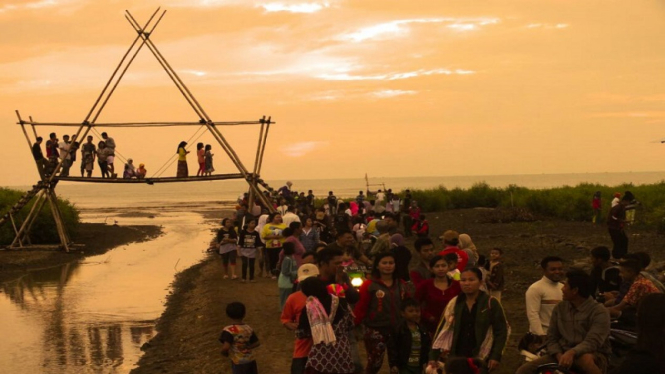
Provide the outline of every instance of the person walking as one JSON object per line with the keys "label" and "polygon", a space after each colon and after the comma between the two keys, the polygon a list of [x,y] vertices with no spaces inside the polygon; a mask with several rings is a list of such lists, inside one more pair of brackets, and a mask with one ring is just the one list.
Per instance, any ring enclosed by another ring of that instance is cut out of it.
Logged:
{"label": "person walking", "polygon": [[356,325],[363,324],[365,328],[364,341],[367,354],[366,374],[377,374],[382,367],[387,346],[393,330],[401,321],[401,301],[410,296],[406,283],[398,278],[395,269],[395,258],[391,252],[383,252],[376,255],[372,269],[372,277],[363,283],[359,291],[361,297],[354,310]]}

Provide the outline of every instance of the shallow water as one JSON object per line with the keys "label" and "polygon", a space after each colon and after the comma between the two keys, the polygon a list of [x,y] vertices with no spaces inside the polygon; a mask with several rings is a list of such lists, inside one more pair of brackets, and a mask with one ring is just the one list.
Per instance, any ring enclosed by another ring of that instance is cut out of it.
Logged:
{"label": "shallow water", "polygon": [[106,212],[103,216],[84,213],[83,220],[89,222],[118,221],[122,224],[151,224],[163,226],[164,235],[152,241],[121,246],[100,256],[89,257],[81,262],[29,273],[20,279],[3,284],[0,290],[0,373],[127,373],[134,367],[141,354],[140,347],[154,335],[154,321],[163,313],[165,300],[175,273],[184,270],[202,259],[211,237],[212,226],[198,214],[161,210],[154,218],[136,217],[120,217]]}

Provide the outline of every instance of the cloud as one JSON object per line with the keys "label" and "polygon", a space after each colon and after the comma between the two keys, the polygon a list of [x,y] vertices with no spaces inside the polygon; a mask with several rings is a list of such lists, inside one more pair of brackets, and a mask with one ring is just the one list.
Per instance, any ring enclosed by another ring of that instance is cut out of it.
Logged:
{"label": "cloud", "polygon": [[474,30],[482,26],[499,23],[499,18],[476,18],[472,19],[460,18],[423,18],[421,19],[411,19],[397,20],[378,24],[362,28],[354,32],[340,35],[337,39],[357,42],[361,42],[371,39],[380,39],[398,36],[405,36],[411,32],[410,26],[414,24],[431,24],[448,23],[447,28],[453,29],[459,31],[465,31]]}
{"label": "cloud", "polygon": [[591,118],[626,118],[645,119],[644,123],[650,124],[657,123],[661,123],[665,122],[665,111],[625,111],[623,112],[611,112],[595,113],[588,116]]}
{"label": "cloud", "polygon": [[565,23],[549,24],[535,23],[531,23],[533,24],[528,24],[526,27],[530,29],[564,29],[569,27],[570,25]]}
{"label": "cloud", "polygon": [[371,95],[378,98],[389,98],[406,95],[413,95],[417,94],[417,91],[413,90],[395,90],[388,89],[384,90],[381,90],[372,92]]}
{"label": "cloud", "polygon": [[287,156],[292,157],[300,157],[317,149],[323,148],[328,146],[329,142],[325,141],[310,141],[306,142],[301,142],[283,146],[280,151]]}
{"label": "cloud", "polygon": [[60,1],[52,0],[40,0],[42,1],[24,2],[26,3],[0,5],[0,14],[5,12],[17,10],[33,10],[52,7],[60,7],[64,5],[67,5],[78,2],[73,0],[58,0]]}
{"label": "cloud", "polygon": [[273,3],[260,4],[259,7],[263,8],[267,13],[274,12],[279,12],[302,13],[314,13],[319,11],[330,6],[328,3],[301,3],[295,4]]}
{"label": "cloud", "polygon": [[374,80],[388,80],[386,81],[399,80],[413,78],[421,76],[442,75],[467,75],[476,73],[470,70],[457,69],[453,70],[445,69],[436,69],[430,70],[418,69],[420,70],[397,73],[393,73],[369,75],[352,75],[348,73],[321,74],[316,77],[325,80],[351,81]]}

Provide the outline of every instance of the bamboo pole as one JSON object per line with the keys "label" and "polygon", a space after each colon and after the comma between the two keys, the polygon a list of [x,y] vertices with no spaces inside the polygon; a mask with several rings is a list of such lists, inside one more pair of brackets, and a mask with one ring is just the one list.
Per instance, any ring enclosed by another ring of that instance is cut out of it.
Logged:
{"label": "bamboo pole", "polygon": [[[254,174],[257,174],[257,170],[259,161],[259,157],[261,153],[261,149],[262,147],[265,124],[264,120],[260,122],[262,122],[261,124],[259,138],[256,155],[253,171]],[[265,119],[265,116],[262,118]]]}
{"label": "bamboo pole", "polygon": [[64,237],[67,244],[67,250],[69,246],[71,242],[69,235],[66,229],[64,224],[64,220],[62,217],[62,213],[60,209],[58,204],[57,195],[54,188],[53,187],[50,191],[52,198],[56,208],[56,213],[58,216],[60,220],[63,230]]}
{"label": "bamboo pole", "polygon": [[264,140],[260,156],[258,168],[256,172],[257,175],[260,175],[263,161],[265,148],[267,141],[268,134],[270,127],[271,124],[270,119],[267,124],[265,133],[264,138]]}
{"label": "bamboo pole", "polygon": [[[138,47],[133,55],[129,60],[124,68],[118,77],[115,83],[102,103],[93,118],[90,122],[95,123],[97,119],[105,107],[126,72],[131,65],[138,54],[144,45],[146,45],[145,39]],[[166,11],[165,10],[155,23],[150,32],[151,34],[160,22]],[[142,38],[142,34],[139,34],[138,38]]]}
{"label": "bamboo pole", "polygon": [[32,130],[33,130],[33,133],[35,137],[35,140],[38,136],[38,134],[37,134],[35,126],[32,124],[33,120],[32,116],[29,116],[29,118]]}
{"label": "bamboo pole", "polygon": [[187,101],[200,119],[204,118],[203,114],[197,104],[196,106],[189,95],[185,92],[186,88],[175,72],[171,69],[169,64],[157,49],[153,42],[149,39],[150,33],[144,34],[138,23],[134,18],[129,11],[126,11],[125,17],[131,25],[147,45],[149,49],[176,86],[183,96]]}
{"label": "bamboo pole", "polygon": [[[115,76],[124,62],[127,57],[138,41],[141,35],[137,35],[133,42],[119,63],[98,97],[85,118],[84,122],[88,121],[90,117],[104,95],[109,86],[115,77]],[[154,17],[159,11],[162,7],[158,7],[157,9],[151,16],[146,24],[146,28]]]}
{"label": "bamboo pole", "polygon": [[[115,123],[95,123],[90,125],[94,127],[162,127],[185,126],[200,126],[203,124],[200,121],[196,122],[137,122]],[[28,124],[34,126],[72,127],[76,127],[81,125],[81,123],[65,123],[61,122],[51,123],[43,122],[23,121],[24,124]],[[262,124],[261,120],[256,121],[235,121],[215,122],[215,126],[229,126],[252,125],[257,125]],[[18,122],[16,123],[20,125],[22,123]]]}
{"label": "bamboo pole", "polygon": [[[35,215],[35,210],[37,206],[37,204],[33,204],[32,208],[31,209],[22,224],[16,236],[12,242],[10,246],[10,247],[14,247],[16,243],[24,232],[28,226],[30,220],[33,219],[33,215]],[[45,189],[43,189],[37,194],[41,193],[45,193]]]}
{"label": "bamboo pole", "polygon": [[9,214],[12,225],[16,235],[16,238],[18,238],[19,246],[22,247],[23,247],[23,245],[22,241],[18,235],[18,232],[17,227],[15,223],[15,221],[12,214],[11,213]]}
{"label": "bamboo pole", "polygon": [[[179,77],[175,71],[161,53],[151,40],[146,37],[145,39],[149,47],[155,56],[159,60],[163,60],[164,64],[173,75],[173,78],[179,82],[182,87],[187,93],[192,102],[196,104],[195,106],[190,102],[193,108],[197,108],[200,112],[199,118],[203,119],[204,118],[210,122],[210,118],[202,107],[186,86]],[[129,11],[126,11],[127,15],[133,20],[134,24],[138,24],[134,18]]]}
{"label": "bamboo pole", "polygon": [[[18,110],[15,110],[17,117],[18,117],[21,128],[28,143],[30,150],[31,156],[32,154],[32,144],[28,134],[25,128],[24,122],[22,119]],[[39,161],[35,160],[33,156],[33,160],[36,167],[38,171],[39,177],[40,175],[40,180],[44,180],[43,170],[38,163]],[[35,135],[35,143],[36,141],[37,135],[36,137]],[[34,126],[33,129],[34,131]]]}
{"label": "bamboo pole", "polygon": [[64,224],[61,217],[59,213],[59,209],[57,203],[57,199],[52,189],[47,190],[47,198],[50,205],[52,214],[56,224],[56,228],[60,237],[61,243],[64,248],[66,252],[69,252],[68,239],[65,231]]}
{"label": "bamboo pole", "polygon": [[27,226],[23,234],[23,236],[29,239],[30,232],[34,223],[41,212],[47,200],[44,197],[44,190],[41,190],[36,197],[35,205],[37,206],[34,214],[30,218],[28,221],[27,217],[28,222]]}

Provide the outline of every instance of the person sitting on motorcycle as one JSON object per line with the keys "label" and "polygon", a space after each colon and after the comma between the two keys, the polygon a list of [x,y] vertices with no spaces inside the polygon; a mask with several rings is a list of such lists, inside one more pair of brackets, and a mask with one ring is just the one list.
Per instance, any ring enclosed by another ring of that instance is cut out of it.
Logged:
{"label": "person sitting on motorcycle", "polygon": [[619,319],[625,324],[634,326],[635,322],[635,316],[637,308],[641,300],[647,295],[653,293],[661,293],[659,289],[648,279],[641,275],[641,265],[637,260],[633,259],[622,260],[619,266],[622,279],[627,282],[631,283],[630,288],[621,302],[609,309],[610,315]]}
{"label": "person sitting on motorcycle", "polygon": [[556,363],[565,368],[575,368],[578,372],[586,374],[601,374],[606,372],[609,357],[611,350],[609,338],[610,328],[610,319],[608,311],[603,305],[596,302],[591,295],[592,287],[592,281],[589,275],[581,271],[571,271],[566,274],[567,279],[562,290],[563,300],[553,310],[549,328],[547,332],[546,345],[547,354],[523,365],[517,370],[515,374],[530,374],[535,373],[540,365],[552,363]]}

